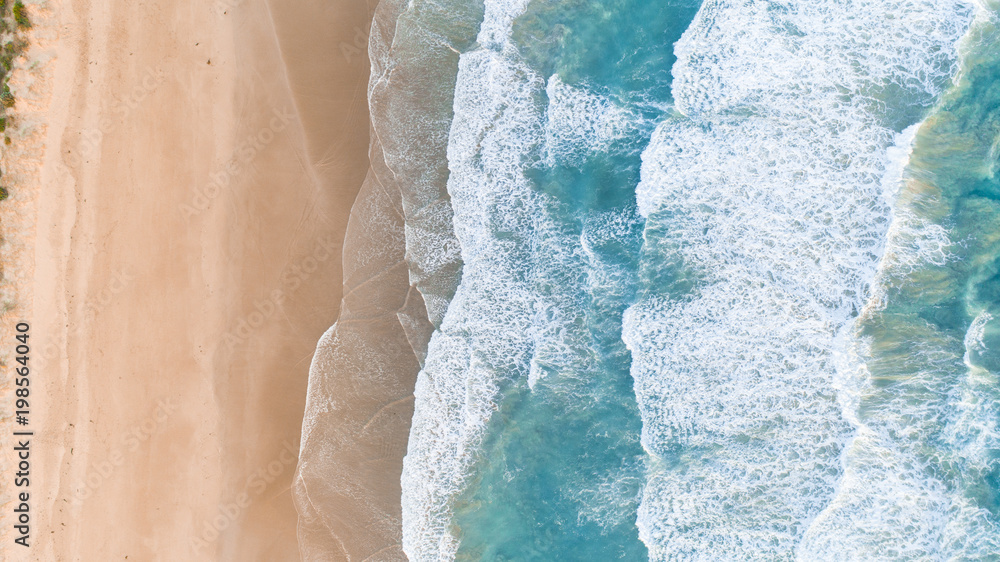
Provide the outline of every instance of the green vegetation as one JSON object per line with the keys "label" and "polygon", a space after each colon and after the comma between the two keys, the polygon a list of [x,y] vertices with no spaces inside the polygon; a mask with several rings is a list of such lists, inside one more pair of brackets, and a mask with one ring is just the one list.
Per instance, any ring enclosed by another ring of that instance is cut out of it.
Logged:
{"label": "green vegetation", "polygon": [[13,40],[9,41],[4,44],[3,49],[3,53],[6,55],[14,55],[18,54],[24,50],[27,46],[27,41],[22,38],[16,38]]}
{"label": "green vegetation", "polygon": [[[16,106],[16,100],[9,84],[10,76],[17,58],[27,50],[28,42],[22,35],[23,30],[30,28],[31,24],[26,7],[22,0],[14,0],[13,5],[7,0],[0,0],[0,42],[2,46],[0,50],[0,132],[3,136],[4,145],[9,146],[12,142],[10,136],[6,132],[12,118],[9,111]],[[0,202],[8,197],[7,187],[0,185]]]}
{"label": "green vegetation", "polygon": [[28,19],[24,4],[21,0],[16,0],[13,7],[13,16],[19,28],[30,28],[31,26],[29,19]]}
{"label": "green vegetation", "polygon": [[15,40],[6,42],[0,52],[0,64],[3,70],[0,77],[2,77],[11,71],[14,59],[27,48],[27,42],[21,38]]}

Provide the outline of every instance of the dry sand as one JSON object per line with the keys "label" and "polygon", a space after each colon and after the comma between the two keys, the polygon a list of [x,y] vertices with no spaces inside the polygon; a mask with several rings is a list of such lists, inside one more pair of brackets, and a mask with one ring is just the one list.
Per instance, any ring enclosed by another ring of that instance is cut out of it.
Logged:
{"label": "dry sand", "polygon": [[32,497],[32,546],[29,552],[1,546],[7,560],[297,560],[296,517],[289,488],[297,457],[308,370],[317,340],[337,317],[341,298],[341,249],[351,205],[368,169],[365,35],[373,7],[360,1],[170,0],[51,0],[47,9],[31,4],[38,30],[57,30],[34,54],[55,56],[43,69],[47,108],[37,108],[35,138],[45,141],[31,168],[20,174],[19,210],[31,213],[36,230],[4,231],[20,241],[8,244],[5,259],[18,259],[19,308],[6,316],[5,328],[20,318],[32,322],[35,404]]}

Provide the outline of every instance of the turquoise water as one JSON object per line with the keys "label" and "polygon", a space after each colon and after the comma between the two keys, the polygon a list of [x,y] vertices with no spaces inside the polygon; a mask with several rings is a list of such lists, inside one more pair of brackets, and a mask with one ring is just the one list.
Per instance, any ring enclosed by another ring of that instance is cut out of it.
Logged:
{"label": "turquoise water", "polygon": [[[526,379],[507,381],[481,447],[481,460],[472,469],[476,476],[456,504],[454,522],[461,538],[458,560],[592,559],[635,560],[647,557],[634,523],[646,463],[639,439],[641,425],[628,369],[630,356],[621,339],[622,312],[635,298],[642,223],[636,209],[634,187],[639,181],[640,156],[655,123],[655,106],[668,107],[672,47],[698,9],[695,2],[658,5],[633,0],[614,2],[535,2],[513,22],[514,45],[541,76],[558,75],[566,87],[601,93],[621,108],[634,113],[636,121],[606,150],[594,151],[566,141],[562,159],[546,157],[543,149],[529,155],[536,160],[525,171],[532,189],[551,196],[545,211],[569,240],[563,257],[532,252],[524,264],[534,291],[541,295],[574,293],[564,301],[572,311],[571,338],[551,361],[536,354],[531,363],[541,378],[530,388]],[[542,97],[538,103],[544,108],[552,101]]]}
{"label": "turquoise water", "polygon": [[[433,107],[388,167],[420,188],[406,212],[411,281],[424,294],[434,329],[417,385],[415,414],[403,474],[404,549],[411,560],[986,559],[1000,557],[1000,355],[1000,45],[997,8],[958,0],[641,2],[636,0],[488,1],[463,13],[460,33],[413,2],[406,17],[420,25],[408,53],[425,45],[438,55],[429,103],[411,90],[402,107]],[[421,216],[421,196],[447,207],[448,224]],[[428,240],[445,240],[450,258],[434,268]],[[469,17],[481,20],[474,42],[469,36]],[[403,90],[379,93],[384,108]]]}

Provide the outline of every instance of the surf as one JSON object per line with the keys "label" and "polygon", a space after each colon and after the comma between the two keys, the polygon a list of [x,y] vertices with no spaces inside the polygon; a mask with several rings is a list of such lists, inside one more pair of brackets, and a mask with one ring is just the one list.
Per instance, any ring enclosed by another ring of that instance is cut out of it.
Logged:
{"label": "surf", "polygon": [[793,558],[807,530],[835,497],[844,475],[843,450],[854,434],[844,376],[845,336],[869,297],[893,211],[883,184],[897,132],[919,120],[945,88],[956,67],[955,44],[968,26],[972,7],[963,2],[813,3],[708,1],[676,47],[674,96],[679,115],[661,122],[643,156],[642,180],[637,188],[638,206],[646,220],[643,264],[645,295],[626,315],[625,339],[633,355],[632,370],[643,421],[642,440],[653,465],[642,495],[638,524],[653,561],[689,556]]}

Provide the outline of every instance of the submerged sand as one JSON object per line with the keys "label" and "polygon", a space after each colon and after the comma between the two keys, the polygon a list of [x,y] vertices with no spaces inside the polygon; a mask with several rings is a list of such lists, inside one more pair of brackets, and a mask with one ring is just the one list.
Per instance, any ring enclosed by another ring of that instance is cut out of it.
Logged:
{"label": "submerged sand", "polygon": [[34,346],[35,419],[32,546],[28,552],[1,547],[7,560],[297,560],[296,515],[290,489],[298,453],[308,371],[317,340],[338,316],[341,299],[341,251],[351,205],[368,169],[367,62],[364,45],[373,5],[345,0],[284,3],[249,0],[188,1],[63,0],[29,8],[50,30],[47,107],[35,113],[45,122],[31,133],[40,144],[32,182],[26,170],[18,205],[34,219],[5,235],[17,237],[24,253],[18,259],[18,304],[4,322],[31,321]]}

